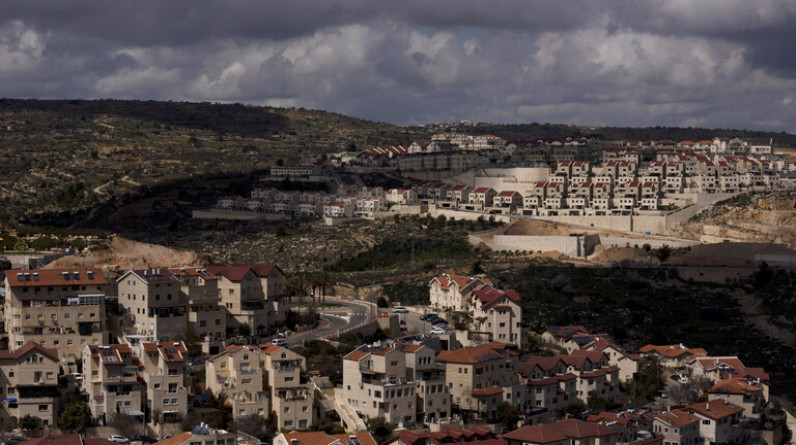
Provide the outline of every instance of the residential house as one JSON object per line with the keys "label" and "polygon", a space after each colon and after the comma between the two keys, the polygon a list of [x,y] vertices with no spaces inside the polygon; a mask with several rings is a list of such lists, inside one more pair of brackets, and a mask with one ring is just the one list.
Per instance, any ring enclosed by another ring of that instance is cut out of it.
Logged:
{"label": "residential house", "polygon": [[430,305],[435,308],[447,309],[449,308],[455,311],[465,311],[469,310],[469,300],[472,293],[476,290],[491,283],[488,279],[481,277],[471,277],[448,274],[443,274],[432,279],[429,285],[429,289]]}
{"label": "residential house", "polygon": [[465,204],[469,202],[469,196],[473,189],[473,188],[467,185],[457,185],[452,188],[448,193],[448,199],[457,203]]}
{"label": "residential house", "polygon": [[111,422],[116,415],[132,416],[143,422],[144,415],[142,401],[146,390],[138,378],[139,361],[134,357],[129,344],[112,344],[108,345],[96,344],[94,345],[85,345],[82,353],[83,389],[88,394],[88,405],[93,419],[105,422]]}
{"label": "residential house", "polygon": [[572,418],[542,425],[529,425],[503,435],[502,437],[510,445],[617,445],[624,432],[623,428],[615,428],[595,423],[590,423],[577,419]]}
{"label": "residential house", "polygon": [[[233,432],[221,429],[212,428],[202,422],[198,425],[194,426],[190,431],[183,432],[161,440],[156,444],[161,445],[198,445],[202,444],[207,445],[237,445],[237,435]],[[79,442],[73,445],[93,445],[87,442],[88,439],[83,439],[86,443]],[[116,442],[108,442],[112,445]]]}
{"label": "residential house", "polygon": [[707,351],[701,348],[688,348],[681,344],[675,344],[673,345],[646,345],[640,349],[641,357],[648,357],[658,362],[662,366],[673,369],[683,369],[692,358],[707,356]]}
{"label": "residential house", "polygon": [[493,200],[493,206],[496,207],[508,208],[512,212],[518,208],[518,207],[522,207],[523,201],[523,197],[518,192],[511,190],[505,190],[507,191],[502,191],[495,196]]}
{"label": "residential house", "polygon": [[207,338],[217,341],[226,337],[226,310],[222,304],[218,286],[218,277],[208,272],[206,268],[194,267],[186,267],[184,268],[171,268],[167,270],[178,280],[182,301],[187,301],[188,327],[186,338],[200,341]]}
{"label": "residential house", "polygon": [[305,375],[306,367],[306,358],[287,348],[270,344],[260,345],[261,357],[264,357],[264,377],[267,382],[267,389],[269,393],[271,410],[277,414],[278,429],[295,429],[306,430],[313,424],[314,418],[313,406],[314,394],[312,383]]}
{"label": "residential house", "polygon": [[494,189],[487,187],[478,187],[471,192],[468,199],[469,203],[475,203],[480,204],[485,207],[489,207],[493,206],[494,199],[497,193]]}
{"label": "residential house", "polygon": [[579,347],[573,338],[578,335],[585,335],[589,334],[586,328],[580,325],[573,325],[571,326],[548,326],[545,332],[542,333],[542,340],[566,349],[568,354]]}
{"label": "residential house", "polygon": [[723,399],[732,404],[743,408],[743,416],[752,419],[759,419],[767,401],[764,397],[763,384],[756,380],[740,377],[734,377],[720,381],[712,386],[708,391],[711,397]]}
{"label": "residential house", "polygon": [[242,210],[247,208],[247,204],[246,199],[240,196],[234,195],[236,196],[231,195],[229,196],[223,196],[218,198],[216,206],[222,209],[231,210]]}
{"label": "residential house", "polygon": [[219,354],[208,359],[205,364],[205,381],[206,389],[217,395],[224,392],[232,406],[232,414],[236,420],[250,415],[267,416],[270,411],[268,394],[264,387],[263,370],[260,364],[263,360],[259,347],[232,345]]}
{"label": "residential house", "polygon": [[700,443],[700,418],[683,410],[671,410],[673,411],[655,412],[649,414],[653,419],[653,424],[652,433],[663,436],[664,443],[683,445],[696,445]]}
{"label": "residential house", "polygon": [[496,341],[515,345],[522,348],[526,345],[525,336],[521,326],[522,316],[522,309],[519,303],[521,299],[518,293],[512,289],[497,289],[488,285],[475,290],[468,299],[471,307],[475,331],[488,333],[491,341]]}
{"label": "residential house", "polygon": [[45,348],[52,347],[59,349],[59,356],[65,369],[74,371],[73,363],[80,359],[83,346],[102,342],[106,331],[105,320],[105,303],[107,283],[101,269],[71,269],[62,269],[6,270],[4,282],[5,286],[4,319],[9,348],[17,349],[30,342],[34,342]]}
{"label": "residential house", "polygon": [[126,319],[124,329],[125,334],[143,335],[151,340],[168,341],[180,340],[184,339],[188,328],[188,308],[187,299],[182,296],[179,280],[167,269],[130,270],[117,279],[119,305],[124,308]]}
{"label": "residential house", "polygon": [[406,427],[414,424],[416,416],[416,383],[406,377],[406,356],[399,349],[377,342],[375,343],[362,345],[344,357],[343,364],[343,397],[350,407],[369,418],[381,418],[390,423]]}
{"label": "residential house", "polygon": [[295,431],[287,433],[281,433],[273,439],[273,445],[378,445],[369,432],[364,432],[349,434],[343,434],[331,435],[322,431],[312,432],[300,432]]}
{"label": "residential house", "polygon": [[389,190],[385,195],[385,199],[388,204],[392,204],[409,205],[417,203],[417,194],[414,190],[410,189],[399,189],[395,188]]}
{"label": "residential house", "polygon": [[342,219],[348,219],[353,218],[356,204],[352,202],[347,202],[340,201],[336,202],[332,202],[327,204],[323,207],[323,211],[324,217]]}
{"label": "residential house", "polygon": [[451,351],[441,351],[437,357],[437,361],[445,366],[446,381],[453,400],[454,410],[457,406],[466,421],[474,414],[479,414],[486,420],[494,420],[497,416],[497,407],[502,401],[518,406],[522,405],[524,400],[524,385],[519,383],[517,369],[517,355],[509,351],[504,344],[494,342],[475,346],[465,347]]}
{"label": "residential house", "polygon": [[188,413],[188,380],[191,375],[187,365],[187,349],[184,342],[138,342],[137,347],[137,353],[140,370],[140,376],[145,384],[145,390],[147,418],[160,423],[177,422],[182,420]]}
{"label": "residential house", "polygon": [[699,418],[699,435],[702,443],[711,445],[720,444],[745,443],[743,440],[743,433],[739,424],[741,420],[744,409],[725,400],[721,399],[716,399],[706,402],[696,402],[681,409]]}
{"label": "residential house", "polygon": [[57,417],[59,396],[58,385],[59,363],[58,348],[45,348],[33,342],[29,342],[19,348],[8,350],[0,350],[0,398],[3,402],[0,406],[0,430],[9,431],[18,426],[19,420],[26,416],[40,419],[43,426],[54,427],[57,423]]}
{"label": "residential house", "polygon": [[431,347],[419,344],[396,342],[391,345],[405,355],[406,379],[415,382],[417,401],[417,422],[423,424],[436,424],[446,422],[451,418],[451,397],[446,382],[444,368],[436,362],[436,352]]}

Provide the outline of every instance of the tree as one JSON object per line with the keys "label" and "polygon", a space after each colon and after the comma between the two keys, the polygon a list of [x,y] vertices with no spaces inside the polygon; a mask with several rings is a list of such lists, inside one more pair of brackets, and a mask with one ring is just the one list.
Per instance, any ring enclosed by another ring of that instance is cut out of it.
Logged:
{"label": "tree", "polygon": [[59,429],[66,431],[70,433],[77,432],[84,432],[90,423],[90,411],[86,401],[83,397],[73,397],[66,405],[63,412],[58,420],[58,425]]}
{"label": "tree", "polygon": [[519,410],[511,404],[504,401],[499,404],[496,408],[497,417],[498,421],[508,429],[516,429],[518,423],[521,419],[521,414]]}
{"label": "tree", "polygon": [[19,428],[25,431],[38,431],[41,427],[41,421],[38,419],[27,414],[19,420]]}
{"label": "tree", "polygon": [[368,418],[367,423],[368,431],[377,439],[377,443],[381,443],[385,441],[389,438],[392,433],[394,429],[394,425],[388,422],[382,418]]}
{"label": "tree", "polygon": [[663,263],[667,261],[671,254],[671,249],[668,245],[664,244],[663,246],[658,249],[656,255],[660,262]]}
{"label": "tree", "polygon": [[238,330],[240,335],[244,337],[246,337],[250,336],[252,332],[251,327],[250,325],[246,323],[242,323],[241,325],[240,323]]}
{"label": "tree", "polygon": [[582,402],[578,401],[579,402],[572,403],[564,407],[561,411],[568,417],[572,417],[577,416],[585,412],[587,408]]}

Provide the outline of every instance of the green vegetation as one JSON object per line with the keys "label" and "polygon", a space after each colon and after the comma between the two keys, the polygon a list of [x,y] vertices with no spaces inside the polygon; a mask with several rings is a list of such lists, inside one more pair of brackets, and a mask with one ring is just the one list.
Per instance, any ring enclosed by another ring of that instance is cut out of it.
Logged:
{"label": "green vegetation", "polygon": [[84,432],[89,425],[91,417],[89,408],[87,402],[83,396],[76,395],[70,398],[63,411],[58,418],[58,428],[69,433],[80,432]]}

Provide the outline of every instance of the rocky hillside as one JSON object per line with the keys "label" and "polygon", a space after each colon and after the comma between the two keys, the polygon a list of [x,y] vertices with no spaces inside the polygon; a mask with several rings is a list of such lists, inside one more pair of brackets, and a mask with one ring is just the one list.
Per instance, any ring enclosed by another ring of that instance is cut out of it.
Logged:
{"label": "rocky hillside", "polygon": [[719,242],[723,240],[738,242],[772,242],[796,249],[796,192],[765,192],[740,195],[731,199],[717,203],[694,217],[678,230],[677,236],[711,242]]}

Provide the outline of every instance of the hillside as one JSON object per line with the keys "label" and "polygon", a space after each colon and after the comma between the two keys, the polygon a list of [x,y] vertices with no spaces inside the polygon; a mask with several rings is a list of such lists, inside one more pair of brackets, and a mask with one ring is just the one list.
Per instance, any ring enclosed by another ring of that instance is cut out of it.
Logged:
{"label": "hillside", "polygon": [[796,136],[787,134],[689,128],[598,128],[536,123],[503,125],[491,124],[437,124],[418,127],[404,127],[358,119],[318,110],[272,108],[233,104],[108,100],[30,100],[0,99],[0,154],[4,160],[0,165],[0,219],[39,225],[70,226],[94,217],[96,213],[108,213],[134,202],[137,196],[153,197],[152,189],[177,188],[184,198],[192,198],[191,189],[224,189],[229,182],[280,163],[291,164],[316,159],[330,153],[382,145],[406,144],[439,132],[457,131],[473,134],[495,134],[508,139],[593,135],[606,139],[699,139],[716,136],[773,137],[777,146],[796,146]]}
{"label": "hillside", "polygon": [[747,242],[768,242],[783,245],[796,250],[796,194],[789,192],[766,192],[764,193],[743,194],[728,200],[717,203],[695,216],[684,225],[678,229],[678,236],[710,242],[716,242],[725,240]]}

